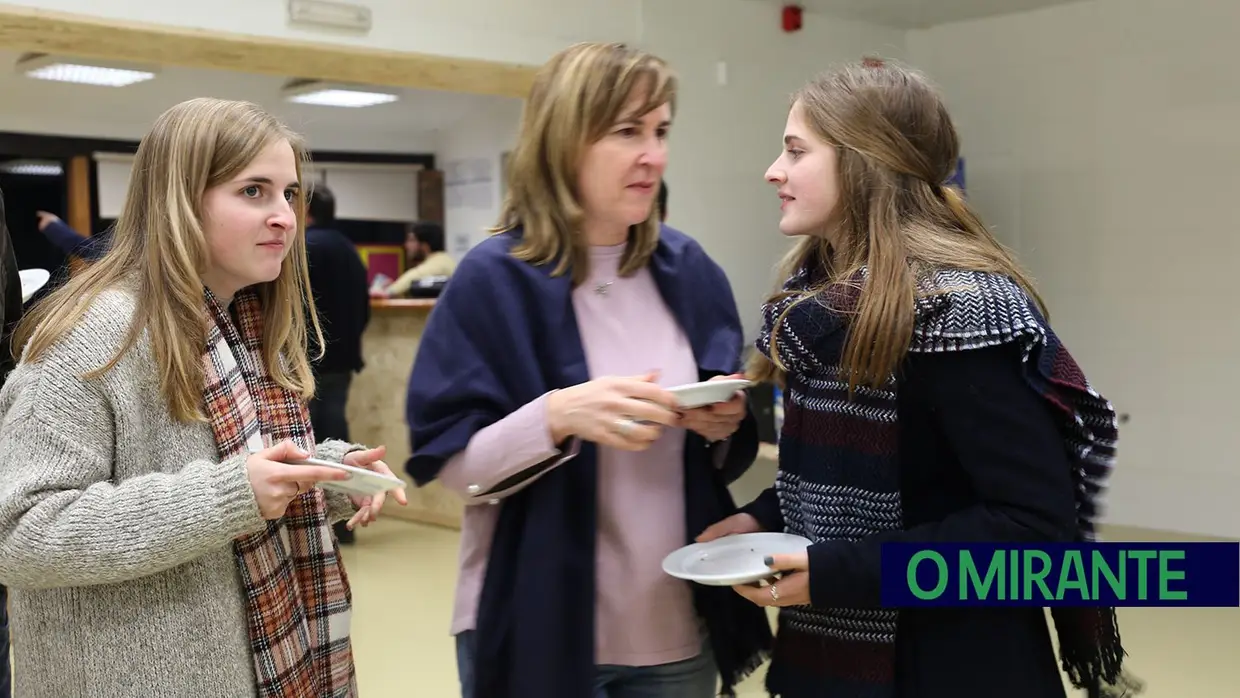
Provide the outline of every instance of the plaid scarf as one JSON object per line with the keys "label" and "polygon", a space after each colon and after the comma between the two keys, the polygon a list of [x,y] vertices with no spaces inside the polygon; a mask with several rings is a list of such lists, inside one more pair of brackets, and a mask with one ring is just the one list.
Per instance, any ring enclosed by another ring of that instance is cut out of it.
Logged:
{"label": "plaid scarf", "polygon": [[[785,424],[777,489],[787,531],[817,541],[835,539],[855,540],[903,527],[899,478],[897,380],[894,374],[880,390],[859,386],[851,399],[839,372],[849,312],[854,307],[865,272],[858,274],[858,284],[834,284],[823,298],[797,303],[812,284],[804,271],[787,282],[784,296],[764,307],[764,329],[756,347],[770,358],[773,327],[782,316],[775,344],[781,363],[788,369]],[[1113,466],[1118,423],[1111,404],[1091,387],[1081,370],[1017,283],[1003,276],[968,271],[942,270],[921,281],[911,352],[959,351],[1009,343],[1021,345],[1028,383],[1056,409],[1073,469],[1080,541],[1093,540],[1103,486]],[[785,695],[893,696],[898,610],[794,607],[780,610],[780,633],[770,674]],[[1096,695],[1111,694],[1127,680],[1119,675],[1123,655],[1114,608],[1053,608],[1052,612],[1063,667],[1074,684]],[[819,434],[814,443],[865,443],[866,461],[858,465],[849,448],[839,448],[829,457],[832,467],[804,462],[796,456],[807,429]],[[797,691],[791,684],[797,680],[779,668],[781,651],[795,664],[821,666],[829,682],[851,687],[825,693],[821,678]]]}
{"label": "plaid scarf", "polygon": [[[245,590],[249,633],[259,698],[352,698],[357,692],[349,632],[351,593],[328,520],[326,497],[320,488],[313,488],[291,501],[282,519],[268,521],[264,530],[238,538],[233,545]],[[208,289],[205,294],[209,318],[205,366],[204,402],[221,458],[258,451],[287,439],[311,453],[315,444],[306,406],[299,396],[278,385],[269,375],[262,358],[262,303],[256,291],[244,291],[233,301],[234,319]]]}

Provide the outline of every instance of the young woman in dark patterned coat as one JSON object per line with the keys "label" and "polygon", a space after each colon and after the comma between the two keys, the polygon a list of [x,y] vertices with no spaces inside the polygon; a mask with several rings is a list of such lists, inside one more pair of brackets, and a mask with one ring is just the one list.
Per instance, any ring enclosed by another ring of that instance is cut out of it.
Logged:
{"label": "young woman in dark patterned coat", "polygon": [[[882,61],[868,60],[829,73],[805,86],[792,101],[780,155],[765,175],[782,200],[781,233],[802,238],[787,260],[784,285],[768,300],[750,376],[784,384],[786,404],[777,483],[754,502],[705,531],[699,540],[761,530],[797,533],[813,541],[806,553],[767,560],[779,577],[768,584],[736,588],[757,605],[780,607],[778,637],[766,687],[784,698],[835,698],[985,696],[1060,698],[1066,694],[1042,608],[893,609],[881,605],[880,546],[886,542],[1062,542],[1092,537],[1101,488],[1112,466],[1117,424],[1110,404],[1092,388],[1049,326],[1033,284],[948,181],[959,158],[959,139],[940,97],[920,74]],[[1122,652],[1112,609],[1055,609],[1063,665],[1075,685],[1097,689],[1117,682]]]}

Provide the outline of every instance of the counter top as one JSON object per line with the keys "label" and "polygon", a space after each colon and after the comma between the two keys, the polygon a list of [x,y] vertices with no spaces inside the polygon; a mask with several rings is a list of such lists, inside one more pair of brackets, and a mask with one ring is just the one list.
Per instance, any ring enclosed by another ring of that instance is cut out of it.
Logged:
{"label": "counter top", "polygon": [[392,309],[403,309],[426,310],[428,311],[434,307],[436,303],[436,299],[432,298],[370,298],[370,307],[377,310]]}

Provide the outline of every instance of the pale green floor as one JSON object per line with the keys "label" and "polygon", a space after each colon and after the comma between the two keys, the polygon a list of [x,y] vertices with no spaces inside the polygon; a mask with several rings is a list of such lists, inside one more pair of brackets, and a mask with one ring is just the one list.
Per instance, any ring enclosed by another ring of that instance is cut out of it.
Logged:
{"label": "pale green floor", "polygon": [[[458,694],[454,647],[447,633],[453,600],[458,534],[453,531],[417,525],[389,518],[359,532],[358,543],[346,550],[345,558],[354,594],[354,648],[362,698],[455,698]],[[1136,609],[1120,609],[1121,626],[1131,669],[1148,684],[1142,698],[1225,698],[1240,694],[1240,609]],[[760,672],[743,685],[739,694],[746,698],[763,698]],[[1150,539],[1152,534],[1129,531],[1111,531],[1109,539]]]}

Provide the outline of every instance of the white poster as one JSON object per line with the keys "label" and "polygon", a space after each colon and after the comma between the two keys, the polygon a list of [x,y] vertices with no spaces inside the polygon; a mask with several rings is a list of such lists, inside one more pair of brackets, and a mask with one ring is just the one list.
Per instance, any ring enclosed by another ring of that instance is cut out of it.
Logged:
{"label": "white poster", "polygon": [[489,209],[494,207],[493,189],[495,181],[495,166],[486,158],[469,158],[446,162],[444,168],[444,187],[445,207],[452,208]]}

